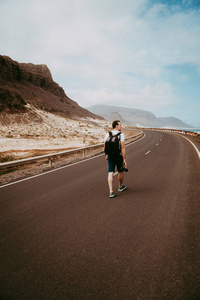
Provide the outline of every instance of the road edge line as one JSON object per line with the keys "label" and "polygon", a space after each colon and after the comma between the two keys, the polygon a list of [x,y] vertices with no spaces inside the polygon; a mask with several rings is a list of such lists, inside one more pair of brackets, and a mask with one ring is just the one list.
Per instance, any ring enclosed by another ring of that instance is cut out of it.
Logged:
{"label": "road edge line", "polygon": [[191,140],[184,136],[181,136],[190,142],[193,146],[196,151],[199,158],[200,160],[200,152],[196,146]]}

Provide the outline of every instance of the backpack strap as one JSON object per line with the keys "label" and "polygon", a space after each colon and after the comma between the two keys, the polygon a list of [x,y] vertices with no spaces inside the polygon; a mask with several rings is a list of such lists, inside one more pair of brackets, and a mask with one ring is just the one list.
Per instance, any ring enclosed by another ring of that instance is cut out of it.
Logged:
{"label": "backpack strap", "polygon": [[[122,132],[118,132],[116,135],[118,136],[121,135]],[[111,130],[109,133],[109,136],[112,136],[113,135]],[[114,136],[115,136],[115,135],[114,134]]]}
{"label": "backpack strap", "polygon": [[109,137],[116,136],[118,136],[119,137],[119,140],[121,140],[120,138],[119,135],[120,136],[122,132],[119,132],[115,135],[112,134],[112,131],[109,132]]}
{"label": "backpack strap", "polygon": [[117,136],[121,135],[122,132],[120,131],[117,135],[119,135]]}
{"label": "backpack strap", "polygon": [[121,133],[120,131],[117,135],[119,138],[119,140],[121,140],[120,137]]}

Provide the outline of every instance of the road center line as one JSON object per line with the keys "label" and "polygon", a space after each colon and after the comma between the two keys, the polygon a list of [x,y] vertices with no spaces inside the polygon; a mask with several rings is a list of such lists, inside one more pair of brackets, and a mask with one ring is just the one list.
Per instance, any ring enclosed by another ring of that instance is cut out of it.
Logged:
{"label": "road center line", "polygon": [[149,151],[145,153],[145,155],[149,154],[151,151],[149,149]]}

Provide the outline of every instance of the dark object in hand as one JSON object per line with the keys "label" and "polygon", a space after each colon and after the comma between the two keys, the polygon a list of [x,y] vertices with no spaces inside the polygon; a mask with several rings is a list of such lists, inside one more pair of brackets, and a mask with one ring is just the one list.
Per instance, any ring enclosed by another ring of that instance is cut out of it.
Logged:
{"label": "dark object in hand", "polygon": [[124,167],[124,164],[121,168],[120,172],[128,172],[128,169]]}

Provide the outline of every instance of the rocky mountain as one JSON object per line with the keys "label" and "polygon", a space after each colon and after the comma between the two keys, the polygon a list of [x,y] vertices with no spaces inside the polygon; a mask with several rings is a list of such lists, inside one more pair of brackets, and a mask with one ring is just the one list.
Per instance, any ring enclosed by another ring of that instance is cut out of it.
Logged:
{"label": "rocky mountain", "polygon": [[104,119],[81,107],[74,101],[69,98],[65,93],[62,87],[60,87],[57,83],[53,81],[51,73],[46,65],[36,65],[29,63],[19,63],[13,60],[9,57],[0,55],[0,114],[5,116],[9,116],[9,114],[30,113],[30,109],[28,108],[27,104],[39,109],[70,118],[85,118]]}
{"label": "rocky mountain", "polygon": [[97,114],[103,117],[107,120],[111,122],[115,119],[120,119],[124,124],[139,127],[162,128],[192,128],[193,126],[187,124],[181,121],[180,119],[172,117],[163,117],[157,118],[153,113],[148,111],[130,108],[121,107],[104,105],[95,105],[88,108],[87,109],[93,113]]}

